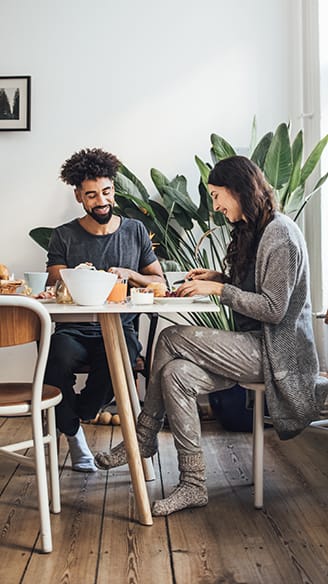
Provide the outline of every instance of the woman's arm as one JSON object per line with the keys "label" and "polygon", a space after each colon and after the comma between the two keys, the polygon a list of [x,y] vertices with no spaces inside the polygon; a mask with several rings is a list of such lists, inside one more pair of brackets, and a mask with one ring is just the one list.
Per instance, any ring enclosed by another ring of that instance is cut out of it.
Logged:
{"label": "woman's arm", "polygon": [[306,294],[307,281],[306,277],[307,273],[305,246],[300,245],[288,238],[282,238],[265,250],[261,257],[256,259],[261,265],[256,267],[260,274],[259,291],[256,293],[243,291],[233,285],[224,284],[220,301],[230,307],[235,311],[262,322],[277,324],[283,319],[287,311],[293,291],[297,280],[304,279],[304,286],[303,293]]}
{"label": "woman's arm", "polygon": [[201,268],[197,268],[189,271],[186,276],[186,279],[199,280],[205,280],[217,282],[223,282],[223,274],[214,270],[212,270]]}

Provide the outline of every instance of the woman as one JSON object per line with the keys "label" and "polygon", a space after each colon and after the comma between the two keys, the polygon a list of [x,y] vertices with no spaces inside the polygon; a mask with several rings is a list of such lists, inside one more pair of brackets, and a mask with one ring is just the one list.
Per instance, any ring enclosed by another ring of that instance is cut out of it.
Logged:
{"label": "woman", "polygon": [[[210,173],[208,188],[212,198],[214,210],[222,212],[233,226],[231,242],[227,250],[224,273],[201,269],[190,270],[187,281],[178,289],[178,296],[207,295],[219,295],[222,303],[232,308],[235,321],[235,332],[191,326],[175,326],[165,329],[160,335],[143,410],[138,419],[137,434],[142,457],[150,457],[157,451],[157,435],[166,412],[177,450],[180,475],[179,485],[168,498],[154,503],[152,509],[153,515],[167,515],[182,508],[206,505],[205,465],[201,445],[201,432],[196,402],[198,394],[232,387],[237,382],[265,382],[268,407],[276,429],[283,440],[298,434],[312,419],[318,418],[321,402],[316,396],[317,390],[322,396],[327,390],[328,381],[318,377],[318,362],[313,338],[307,252],[303,236],[294,222],[277,211],[274,196],[258,167],[246,157],[235,156],[219,162]],[[128,462],[122,442],[108,454],[98,452],[96,462],[100,468],[108,469]]]}

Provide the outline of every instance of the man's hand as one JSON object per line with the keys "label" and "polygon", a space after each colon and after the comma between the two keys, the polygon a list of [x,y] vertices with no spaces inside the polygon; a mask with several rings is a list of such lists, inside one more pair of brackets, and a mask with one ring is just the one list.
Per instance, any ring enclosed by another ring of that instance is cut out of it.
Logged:
{"label": "man's hand", "polygon": [[129,280],[134,273],[131,269],[116,267],[112,267],[107,271],[115,274],[116,274],[119,279],[124,279]]}

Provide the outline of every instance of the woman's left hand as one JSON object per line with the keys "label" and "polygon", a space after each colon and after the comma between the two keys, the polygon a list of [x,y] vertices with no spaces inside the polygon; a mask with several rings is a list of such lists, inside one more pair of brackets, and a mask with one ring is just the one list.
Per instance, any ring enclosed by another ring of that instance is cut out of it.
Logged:
{"label": "woman's left hand", "polygon": [[176,292],[177,296],[182,297],[186,296],[205,295],[203,296],[212,295],[221,295],[223,288],[223,284],[218,282],[203,280],[188,280],[177,289]]}

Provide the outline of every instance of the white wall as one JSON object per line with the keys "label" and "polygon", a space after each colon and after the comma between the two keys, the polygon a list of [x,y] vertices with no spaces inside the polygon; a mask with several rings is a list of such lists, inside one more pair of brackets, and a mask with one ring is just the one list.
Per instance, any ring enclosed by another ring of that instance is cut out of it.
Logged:
{"label": "white wall", "polygon": [[0,260],[19,276],[25,271],[44,268],[45,255],[27,235],[30,228],[41,225],[56,225],[71,218],[80,212],[69,189],[58,181],[60,164],[80,147],[100,146],[114,152],[150,186],[149,169],[154,165],[169,176],[182,172],[189,178],[191,191],[196,188],[198,173],[193,161],[194,153],[208,159],[210,133],[214,131],[223,135],[236,146],[246,147],[249,141],[252,118],[256,113],[260,135],[281,121],[294,118],[295,95],[289,82],[295,71],[289,60],[293,43],[293,17],[285,0],[204,0],[201,4],[195,0],[168,0],[164,3],[148,0],[131,1],[85,0],[13,0],[1,3],[0,38],[0,75],[30,74],[32,78],[31,132],[0,132],[0,188],[3,215],[0,233]]}
{"label": "white wall", "polygon": [[221,134],[236,147],[248,147],[253,114],[257,116],[259,135],[274,128],[279,122],[291,120],[298,130],[300,107],[299,22],[300,0],[171,0],[160,2],[153,0],[121,0],[117,2],[106,0],[12,0],[8,2],[1,0],[0,37],[0,75],[32,75],[31,132],[0,132],[0,191],[1,201],[0,258],[18,278],[24,271],[44,269],[45,254],[27,235],[32,227],[43,225],[55,226],[81,213],[70,190],[58,180],[60,164],[75,151],[83,147],[103,147],[113,152],[145,182],[152,191],[149,171],[154,165],[170,177],[178,173],[186,174],[191,193],[197,189],[198,175],[193,158],[195,154],[209,160],[209,136],[212,131]]}

